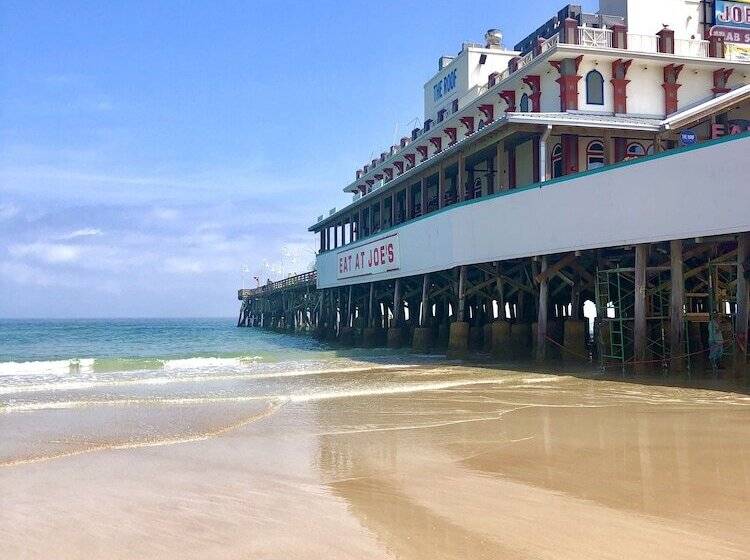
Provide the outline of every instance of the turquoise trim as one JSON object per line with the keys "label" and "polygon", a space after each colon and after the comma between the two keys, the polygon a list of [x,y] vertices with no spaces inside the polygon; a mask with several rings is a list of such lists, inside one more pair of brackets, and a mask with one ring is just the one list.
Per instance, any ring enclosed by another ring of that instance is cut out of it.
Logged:
{"label": "turquoise trim", "polygon": [[726,136],[687,146],[683,146],[659,153],[640,157],[636,159],[624,161],[592,170],[588,170],[542,182],[535,183],[498,193],[494,193],[477,199],[472,199],[450,205],[421,216],[377,232],[352,243],[332,249],[317,255],[322,255],[342,249],[352,249],[360,246],[360,241],[365,244],[371,241],[376,237],[422,220],[432,218],[444,213],[461,207],[480,203],[500,197],[510,196],[534,189],[543,189],[568,182],[588,176],[604,173],[631,166],[643,164],[662,158],[670,157],[687,152],[699,150],[728,142],[750,138],[750,131],[739,134]]}

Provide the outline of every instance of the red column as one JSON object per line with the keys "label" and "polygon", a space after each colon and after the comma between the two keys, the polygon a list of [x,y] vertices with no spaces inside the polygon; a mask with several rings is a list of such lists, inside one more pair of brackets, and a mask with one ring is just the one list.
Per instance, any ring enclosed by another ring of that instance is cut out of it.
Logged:
{"label": "red column", "polygon": [[561,137],[561,141],[563,152],[563,174],[567,175],[579,172],[578,135],[564,134]]}
{"label": "red column", "polygon": [[624,160],[626,156],[627,144],[627,139],[622,137],[614,137],[615,149],[615,164]]}
{"label": "red column", "polygon": [[516,95],[514,90],[505,90],[498,93],[500,97],[507,105],[505,112],[507,113],[516,111]]}
{"label": "red column", "polygon": [[614,113],[619,114],[627,114],[627,85],[631,82],[626,79],[628,70],[633,60],[626,60],[618,59],[612,62],[612,73],[613,77],[611,81],[613,86],[614,104]]}
{"label": "red column", "polygon": [[515,146],[511,146],[507,149],[508,163],[508,180],[509,188],[512,189],[516,188],[517,184],[516,161],[516,150]]}
{"label": "red column", "polygon": [[460,121],[467,129],[465,136],[470,136],[474,131],[474,117],[465,116],[467,117],[461,117]]}
{"label": "red column", "polygon": [[581,79],[581,76],[577,74],[583,55],[573,59],[565,59],[558,61],[550,61],[550,64],[560,73],[560,77],[556,81],[560,86],[560,91],[561,111],[578,110],[578,83]]}
{"label": "red column", "polygon": [[664,67],[664,82],[662,86],[665,92],[665,114],[668,116],[676,112],[678,108],[678,89],[682,86],[678,82],[679,76],[684,66],[671,64]]}
{"label": "red column", "polygon": [[563,23],[563,42],[567,44],[578,44],[578,20],[571,18],[566,18]]}
{"label": "red column", "polygon": [[664,28],[656,34],[658,38],[658,52],[663,53],[674,54],[674,31],[668,28]]}
{"label": "red column", "polygon": [[620,24],[613,24],[612,27],[612,47],[620,49],[627,49],[627,26]]}
{"label": "red column", "polygon": [[541,94],[541,77],[538,75],[528,75],[522,78],[523,82],[528,85],[532,92],[529,97],[531,104],[531,112],[540,112],[541,110],[540,104]]}
{"label": "red column", "polygon": [[712,91],[715,97],[722,94],[727,93],[731,90],[727,86],[728,81],[734,69],[726,69],[722,68],[713,72],[713,86]]}

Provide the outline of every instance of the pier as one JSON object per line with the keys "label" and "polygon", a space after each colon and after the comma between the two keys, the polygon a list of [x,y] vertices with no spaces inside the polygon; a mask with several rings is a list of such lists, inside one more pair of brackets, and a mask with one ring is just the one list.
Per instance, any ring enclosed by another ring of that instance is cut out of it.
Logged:
{"label": "pier", "polygon": [[624,3],[601,4],[613,13],[586,14],[571,4],[511,49],[504,47],[500,31],[488,30],[485,44],[465,43],[457,55],[440,57],[436,74],[425,83],[424,123],[357,170],[344,191],[352,195],[352,202],[321,217],[308,230],[319,237],[315,276],[302,275],[241,294],[240,325],[309,332],[344,345],[409,347],[420,353],[442,348],[452,357],[466,357],[478,352],[509,360],[593,362],[610,371],[707,372],[728,377],[747,376],[750,258],[750,191],[746,181],[750,136],[750,60],[740,48],[711,33],[712,14],[695,14],[695,2],[676,2],[665,24]]}

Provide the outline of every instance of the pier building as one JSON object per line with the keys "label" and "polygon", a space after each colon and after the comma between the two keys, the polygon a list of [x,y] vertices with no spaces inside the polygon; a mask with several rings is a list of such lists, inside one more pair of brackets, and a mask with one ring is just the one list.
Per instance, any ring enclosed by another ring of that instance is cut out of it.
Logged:
{"label": "pier building", "polygon": [[[324,336],[362,345],[411,346],[421,352],[440,345],[459,357],[474,348],[509,358],[558,356],[573,360],[597,359],[605,367],[682,370],[706,366],[711,321],[723,333],[723,366],[730,376],[747,370],[748,290],[750,271],[750,187],[747,180],[750,144],[750,2],[715,0],[601,0],[597,13],[587,13],[569,4],[514,46],[506,48],[499,30],[488,31],[482,44],[464,43],[456,55],[438,57],[438,72],[424,84],[424,123],[355,171],[344,191],[353,197],[348,205],[319,218],[309,229],[318,239],[315,277],[308,275],[238,294],[243,303],[239,324],[316,330]],[[594,325],[583,316],[586,301],[597,310]]]}

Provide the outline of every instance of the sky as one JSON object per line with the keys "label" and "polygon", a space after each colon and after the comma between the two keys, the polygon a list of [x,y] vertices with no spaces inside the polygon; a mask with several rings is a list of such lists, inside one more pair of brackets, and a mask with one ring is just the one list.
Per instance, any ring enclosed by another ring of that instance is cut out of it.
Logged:
{"label": "sky", "polygon": [[[238,311],[237,288],[311,269],[317,240],[306,230],[318,216],[351,200],[341,190],[353,180],[355,171],[421,123],[424,83],[436,72],[438,56],[458,52],[463,41],[481,42],[487,28],[501,28],[510,47],[555,14],[565,2],[544,0],[522,3],[513,0],[445,1],[180,1],[44,2],[3,0],[0,4],[0,226],[0,318],[178,317],[233,316]],[[591,0],[583,8],[596,9]]]}

